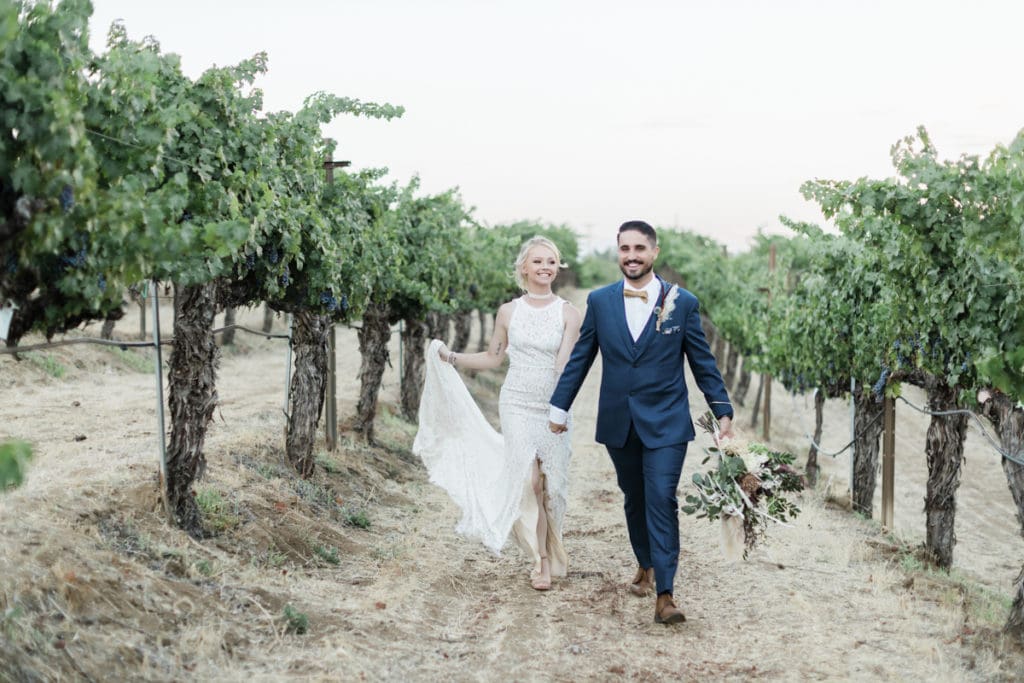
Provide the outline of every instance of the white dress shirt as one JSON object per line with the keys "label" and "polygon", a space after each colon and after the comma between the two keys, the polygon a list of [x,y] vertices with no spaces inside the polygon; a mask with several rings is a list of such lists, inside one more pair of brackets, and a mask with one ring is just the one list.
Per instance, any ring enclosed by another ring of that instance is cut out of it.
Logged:
{"label": "white dress shirt", "polygon": [[[652,277],[651,281],[643,288],[636,291],[647,291],[647,299],[645,303],[641,297],[627,297],[623,294],[623,302],[628,327],[634,343],[638,340],[648,322],[661,294],[661,283],[657,277]],[[552,405],[549,410],[549,420],[555,424],[566,424],[568,417],[568,412]],[[624,281],[624,289],[637,290]]]}
{"label": "white dress shirt", "polygon": [[625,314],[630,333],[634,342],[638,340],[644,329],[653,311],[657,304],[661,289],[660,281],[655,276],[642,290],[637,290],[628,283],[624,283],[624,290],[647,291],[647,302],[638,297],[624,297]]}

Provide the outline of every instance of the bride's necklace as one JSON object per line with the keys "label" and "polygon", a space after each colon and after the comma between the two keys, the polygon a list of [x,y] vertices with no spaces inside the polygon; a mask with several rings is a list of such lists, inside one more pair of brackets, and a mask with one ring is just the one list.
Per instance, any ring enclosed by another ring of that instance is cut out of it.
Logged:
{"label": "bride's necklace", "polygon": [[526,296],[531,299],[540,300],[550,299],[555,296],[553,292],[550,292],[546,294],[536,294],[532,292],[526,291]]}

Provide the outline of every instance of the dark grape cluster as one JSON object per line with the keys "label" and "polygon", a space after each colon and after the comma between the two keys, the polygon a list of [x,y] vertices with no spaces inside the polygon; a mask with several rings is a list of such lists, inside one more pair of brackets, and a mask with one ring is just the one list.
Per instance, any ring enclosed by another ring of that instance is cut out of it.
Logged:
{"label": "dark grape cluster", "polygon": [[968,350],[965,357],[965,361],[961,365],[960,370],[962,373],[967,372],[970,362],[971,358],[971,354]]}
{"label": "dark grape cluster", "polygon": [[245,260],[246,268],[250,270],[255,268],[256,261],[254,253],[248,253]]}
{"label": "dark grape cluster", "polygon": [[105,276],[101,274],[98,278],[97,284],[101,292],[105,291],[107,286],[107,282]]}
{"label": "dark grape cluster", "polygon": [[479,288],[477,284],[473,283],[469,285],[469,292],[472,297],[476,297],[479,291]]}
{"label": "dark grape cluster", "polygon": [[889,366],[883,366],[879,378],[872,387],[872,393],[876,398],[876,400],[882,400],[884,391],[888,379],[891,373]]}
{"label": "dark grape cluster", "polygon": [[271,264],[275,264],[279,261],[280,257],[279,253],[276,247],[271,247],[267,253],[267,256]]}
{"label": "dark grape cluster", "polygon": [[79,268],[85,265],[87,252],[84,247],[70,256],[64,255],[66,256],[61,257],[61,263],[64,267],[71,268]]}
{"label": "dark grape cluster", "polygon": [[179,220],[179,224],[180,223],[190,222],[193,218],[193,214],[186,209],[182,214]]}
{"label": "dark grape cluster", "polygon": [[778,378],[785,387],[798,394],[803,394],[813,388],[808,381],[806,377],[803,373],[792,370],[784,370],[779,373]]}
{"label": "dark grape cluster", "polygon": [[60,205],[65,213],[70,212],[74,207],[75,203],[74,190],[72,186],[65,184],[62,189],[59,197]]}
{"label": "dark grape cluster", "polygon": [[320,296],[320,303],[328,308],[326,309],[332,313],[340,309],[343,312],[347,311],[349,307],[348,297],[344,295],[339,299],[335,298],[333,294],[329,291],[323,291]]}

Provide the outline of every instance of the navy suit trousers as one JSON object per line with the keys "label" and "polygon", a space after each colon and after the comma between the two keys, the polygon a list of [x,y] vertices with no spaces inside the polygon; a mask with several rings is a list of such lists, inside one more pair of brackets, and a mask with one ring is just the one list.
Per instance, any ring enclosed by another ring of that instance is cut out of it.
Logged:
{"label": "navy suit trousers", "polygon": [[639,565],[644,568],[653,567],[658,593],[673,591],[673,582],[677,570],[680,545],[679,540],[678,502],[676,494],[688,443],[656,448],[646,448],[631,423],[626,443],[622,448],[607,447],[615,468],[619,486],[624,495],[624,507],[630,541]]}

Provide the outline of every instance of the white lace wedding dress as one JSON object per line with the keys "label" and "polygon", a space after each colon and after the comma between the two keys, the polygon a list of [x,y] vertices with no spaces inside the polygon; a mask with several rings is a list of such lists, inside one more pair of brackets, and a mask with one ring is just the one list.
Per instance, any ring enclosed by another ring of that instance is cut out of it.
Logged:
{"label": "white lace wedding dress", "polygon": [[[426,356],[426,375],[419,413],[419,429],[412,449],[425,463],[432,482],[444,488],[463,513],[455,531],[469,538],[480,541],[497,554],[503,548],[510,531],[538,568],[541,554],[536,533],[538,514],[547,514],[548,532],[545,553],[554,576],[565,576],[568,562],[562,543],[562,525],[566,509],[570,452],[570,431],[556,436],[548,428],[549,401],[557,380],[555,360],[563,335],[563,300],[559,298],[547,306],[536,308],[522,298],[515,300],[508,331],[509,368],[499,395],[500,434],[489,425],[455,369],[439,359],[438,349],[442,342],[432,340]],[[538,458],[546,481],[547,499],[545,510],[539,510],[530,481],[531,463]]]}

